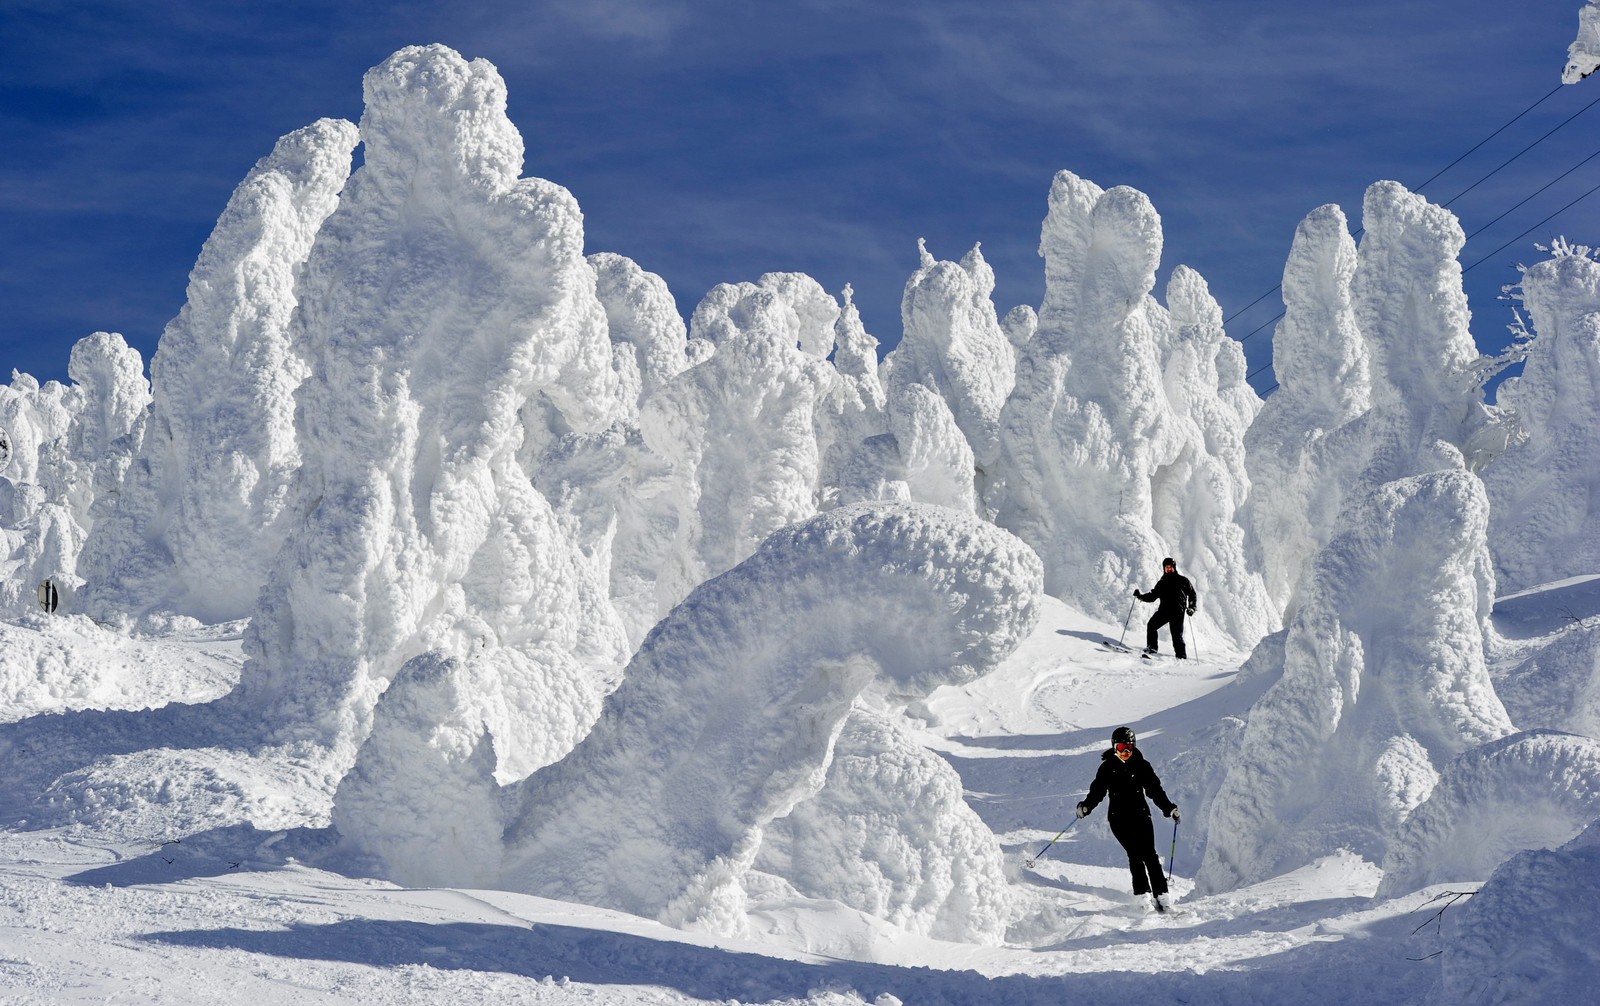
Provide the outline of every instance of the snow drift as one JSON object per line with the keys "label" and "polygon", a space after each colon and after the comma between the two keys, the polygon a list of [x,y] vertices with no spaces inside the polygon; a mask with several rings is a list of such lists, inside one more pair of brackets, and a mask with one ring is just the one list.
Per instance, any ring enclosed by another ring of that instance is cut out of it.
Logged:
{"label": "snow drift", "polygon": [[1523,850],[1561,846],[1600,817],[1600,740],[1550,732],[1518,734],[1468,751],[1447,765],[1428,799],[1407,818],[1384,859],[1385,874],[1377,896],[1390,897],[1433,884],[1479,880],[1494,871],[1497,866]]}
{"label": "snow drift", "polygon": [[1600,972],[1600,948],[1591,936],[1600,922],[1600,825],[1598,821],[1558,849],[1540,848],[1520,853],[1499,866],[1471,899],[1446,913],[1440,980],[1427,1000],[1436,1006],[1487,1006],[1509,1002],[1578,1002],[1594,997],[1594,976]]}

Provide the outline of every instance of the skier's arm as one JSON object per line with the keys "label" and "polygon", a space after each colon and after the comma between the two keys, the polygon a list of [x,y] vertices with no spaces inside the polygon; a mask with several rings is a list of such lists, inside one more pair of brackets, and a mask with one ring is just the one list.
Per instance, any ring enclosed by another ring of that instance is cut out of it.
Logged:
{"label": "skier's arm", "polygon": [[1146,794],[1166,816],[1170,816],[1176,805],[1167,795],[1153,767],[1147,762],[1143,763],[1144,775],[1143,788]]}
{"label": "skier's arm", "polygon": [[1197,595],[1189,581],[1185,579],[1184,586],[1184,597],[1186,613],[1191,615],[1195,612],[1197,605]]}
{"label": "skier's arm", "polygon": [[1105,768],[1103,764],[1097,773],[1085,798],[1079,805],[1084,811],[1084,816],[1094,808],[1105,797],[1107,789]]}

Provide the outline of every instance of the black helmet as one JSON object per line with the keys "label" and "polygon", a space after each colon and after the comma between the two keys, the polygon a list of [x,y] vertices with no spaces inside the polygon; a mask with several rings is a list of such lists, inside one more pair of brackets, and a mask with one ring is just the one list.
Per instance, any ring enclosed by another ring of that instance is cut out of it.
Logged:
{"label": "black helmet", "polygon": [[1176,563],[1174,558],[1170,557],[1165,557],[1162,561],[1162,567],[1171,566],[1176,568]]}
{"label": "black helmet", "polygon": [[1119,743],[1132,744],[1136,743],[1136,736],[1134,731],[1125,725],[1114,729],[1111,740],[1114,744]]}

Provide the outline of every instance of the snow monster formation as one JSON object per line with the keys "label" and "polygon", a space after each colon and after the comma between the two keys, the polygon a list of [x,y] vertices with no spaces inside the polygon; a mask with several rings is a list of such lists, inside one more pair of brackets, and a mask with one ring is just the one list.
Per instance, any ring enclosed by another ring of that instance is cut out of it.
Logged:
{"label": "snow monster formation", "polygon": [[1594,460],[1600,456],[1600,265],[1584,251],[1561,243],[1552,258],[1524,270],[1520,291],[1536,334],[1527,344],[1527,360],[1523,373],[1504,382],[1497,397],[1501,407],[1511,410],[1524,437],[1483,473],[1492,504],[1490,537],[1502,594],[1600,570],[1600,480]]}
{"label": "snow monster formation", "polygon": [[1282,677],[1251,708],[1243,740],[1212,807],[1207,850],[1197,878],[1198,889],[1216,892],[1263,880],[1344,848],[1379,862],[1405,819],[1432,791],[1446,762],[1470,748],[1509,735],[1514,729],[1490,683],[1484,652],[1484,626],[1492,601],[1493,582],[1486,541],[1488,503],[1480,481],[1468,472],[1448,471],[1393,481],[1346,512],[1333,539],[1317,554],[1303,587],[1305,598],[1288,627]]}
{"label": "snow monster formation", "polygon": [[529,448],[545,438],[528,437],[521,453],[522,462],[533,474],[534,484],[554,508],[564,530],[590,563],[597,578],[608,584],[612,601],[623,621],[631,651],[665,611],[682,598],[682,572],[674,546],[680,524],[678,499],[670,465],[646,445],[641,426],[641,407],[689,366],[687,329],[664,280],[621,255],[602,253],[588,256],[597,278],[597,294],[604,307],[619,386],[620,418],[598,433],[569,432],[537,453]]}
{"label": "snow monster formation", "polygon": [[[994,666],[1028,634],[1037,619],[1041,569],[1031,548],[994,526],[940,507],[917,504],[863,504],[834,510],[778,531],[736,568],[701,585],[650,633],[589,736],[566,758],[503,790],[491,775],[473,657],[413,660],[379,703],[374,730],[336,797],[334,819],[346,839],[382,859],[390,876],[403,882],[484,883],[499,869],[501,886],[726,932],[745,926],[743,878],[754,864],[767,826],[822,790],[839,736],[858,698],[889,708],[923,697],[941,684],[968,681]],[[848,734],[838,791],[806,812],[805,822],[850,818],[869,782],[879,810],[916,817],[913,827],[881,829],[906,844],[879,857],[856,832],[838,838],[871,856],[830,870],[798,822],[783,841],[796,886],[924,931],[962,939],[998,940],[1005,896],[997,845],[961,802],[959,784],[904,742],[889,721],[868,717]],[[761,867],[782,876],[789,872],[773,854]],[[903,779],[886,767],[895,761],[909,768]]]}
{"label": "snow monster formation", "polygon": [[[651,633],[590,736],[566,759],[528,780],[508,829],[505,881],[516,889],[621,909],[679,924],[736,932],[744,923],[742,877],[755,861],[765,826],[820,790],[836,738],[857,696],[865,693],[890,706],[922,698],[939,685],[969,681],[995,665],[1033,629],[1042,574],[1037,557],[1024,543],[992,525],[932,506],[865,504],[832,511],[775,533],[744,565],[702,585]],[[970,827],[931,828],[919,839],[931,847],[964,840]],[[627,835],[612,844],[595,841],[619,820],[628,820]],[[991,907],[965,924],[992,935]],[[886,794],[889,807],[906,804]]]}
{"label": "snow monster formation", "polygon": [[1200,273],[1181,265],[1174,269],[1165,291],[1171,322],[1163,349],[1164,371],[1163,386],[1175,418],[1189,431],[1178,454],[1152,484],[1152,528],[1185,559],[1184,573],[1207,589],[1205,616],[1230,639],[1252,643],[1280,625],[1261,578],[1248,560],[1245,531],[1236,517],[1252,491],[1245,458],[1244,435],[1263,403],[1246,382],[1247,369],[1241,344],[1225,335],[1222,311]]}
{"label": "snow monster formation", "polygon": [[644,404],[640,425],[646,445],[669,465],[678,514],[671,561],[658,580],[658,593],[676,604],[699,582],[729,569],[750,555],[765,537],[778,528],[817,513],[823,452],[817,433],[820,415],[837,376],[826,360],[833,347],[839,304],[813,280],[800,274],[773,273],[755,283],[719,284],[696,307],[690,322],[691,346],[702,345],[710,357],[676,376]]}
{"label": "snow monster formation", "polygon": [[295,344],[300,274],[323,222],[333,211],[349,173],[358,130],[349,122],[327,119],[282,137],[235,190],[190,273],[187,304],[166,327],[152,362],[153,419],[108,519],[98,522],[84,550],[85,609],[102,621],[158,610],[192,616],[210,624],[248,616],[295,516],[286,509],[289,483],[300,463],[293,394],[309,371]]}
{"label": "snow monster formation", "polygon": [[1015,350],[1001,328],[991,299],[996,277],[976,246],[959,262],[938,262],[919,240],[919,267],[907,282],[902,301],[904,336],[882,365],[889,425],[898,449],[898,473],[906,480],[910,498],[979,513],[978,500],[999,457],[999,416],[1014,383]]}
{"label": "snow monster formation", "polygon": [[[1236,452],[1255,397],[1242,382],[1236,350],[1225,346],[1216,311],[1197,275],[1181,275],[1168,292],[1177,296],[1177,320],[1150,297],[1162,248],[1161,221],[1146,195],[1125,186],[1107,190],[1064,170],[1054,179],[1039,249],[1046,262],[1046,292],[1035,332],[1021,349],[1014,388],[1001,414],[1000,455],[989,500],[997,522],[1029,542],[1045,561],[1047,592],[1105,620],[1122,620],[1131,586],[1148,586],[1166,555],[1177,555],[1185,568],[1193,561],[1202,603],[1199,623],[1216,625],[1238,645],[1251,645],[1278,620],[1245,560],[1233,513],[1250,491]],[[1157,527],[1184,530],[1184,540],[1167,541]]]}
{"label": "snow monster formation", "polygon": [[47,578],[53,585],[60,610],[73,610],[82,579],[77,570],[85,542],[120,487],[144,428],[150,395],[140,355],[115,333],[97,332],[75,343],[69,361],[70,386],[51,381],[42,386],[30,376],[15,373],[10,387],[0,387],[0,435],[6,440],[6,461],[0,465],[0,568],[7,572],[0,584],[0,613],[14,616],[40,608],[36,588]]}
{"label": "snow monster formation", "polygon": [[550,436],[524,418],[528,409],[577,433],[605,429],[622,411],[604,309],[596,295],[596,273],[583,256],[582,214],[568,191],[548,181],[521,178],[523,141],[505,115],[505,84],[491,65],[435,46],[402,50],[368,73],[360,132],[366,154],[313,245],[301,279],[293,333],[310,375],[295,394],[302,459],[288,500],[297,529],[280,551],[245,640],[247,660],[236,700],[260,719],[272,741],[309,741],[332,751],[331,769],[342,774],[369,730],[376,699],[407,660],[422,654],[478,660],[485,676],[476,696],[492,729],[498,773],[514,779],[560,757],[588,730],[627,657],[624,630],[591,563],[573,546],[517,456],[527,436]]}
{"label": "snow monster formation", "polygon": [[1293,615],[1305,567],[1338,526],[1338,515],[1389,481],[1438,470],[1481,471],[1505,446],[1506,426],[1483,403],[1479,354],[1469,329],[1470,316],[1458,256],[1466,237],[1454,215],[1391,181],[1370,185],[1363,202],[1364,237],[1354,257],[1343,214],[1331,206],[1316,210],[1301,223],[1284,276],[1286,315],[1274,338],[1281,385],[1245,438],[1251,482],[1259,490],[1245,508],[1245,519],[1274,596]]}
{"label": "snow monster formation", "polygon": [[1307,215],[1297,227],[1281,285],[1286,314],[1273,333],[1272,365],[1279,387],[1264,404],[1243,438],[1252,494],[1240,512],[1272,602],[1289,616],[1301,572],[1333,527],[1343,498],[1340,483],[1354,463],[1341,460],[1358,453],[1339,429],[1371,408],[1370,350],[1357,325],[1350,289],[1357,265],[1357,251],[1341,208],[1328,204]]}

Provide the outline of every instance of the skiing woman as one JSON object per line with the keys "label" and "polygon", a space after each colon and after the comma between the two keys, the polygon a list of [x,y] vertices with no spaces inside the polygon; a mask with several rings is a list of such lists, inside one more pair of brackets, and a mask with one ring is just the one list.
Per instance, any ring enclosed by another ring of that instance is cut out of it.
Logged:
{"label": "skiing woman", "polygon": [[1196,606],[1196,595],[1190,580],[1178,573],[1174,558],[1163,558],[1163,574],[1151,591],[1144,593],[1134,589],[1134,595],[1138,600],[1146,602],[1160,601],[1158,608],[1147,624],[1147,645],[1144,653],[1151,656],[1157,652],[1157,632],[1162,625],[1169,625],[1176,659],[1186,659],[1187,655],[1183,631],[1185,616],[1194,614]]}
{"label": "skiing woman", "polygon": [[1155,846],[1153,824],[1146,798],[1153,801],[1176,824],[1181,819],[1177,807],[1167,796],[1154,770],[1136,748],[1134,730],[1123,725],[1112,733],[1113,747],[1103,753],[1100,767],[1086,797],[1076,808],[1077,818],[1086,817],[1102,799],[1109,795],[1107,819],[1112,833],[1127,852],[1135,896],[1150,893],[1155,911],[1165,912],[1169,907],[1167,882]]}

